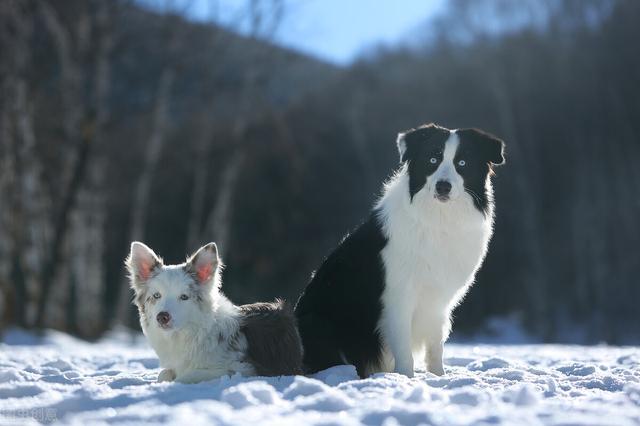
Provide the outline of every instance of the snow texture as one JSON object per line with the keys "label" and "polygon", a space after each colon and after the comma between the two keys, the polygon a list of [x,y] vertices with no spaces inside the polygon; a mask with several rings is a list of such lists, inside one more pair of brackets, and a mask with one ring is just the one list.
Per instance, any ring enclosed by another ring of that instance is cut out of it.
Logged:
{"label": "snow texture", "polygon": [[394,374],[381,374],[359,381],[352,366],[335,367],[310,377],[248,378],[233,376],[194,385],[155,382],[159,371],[157,358],[141,336],[132,337],[117,332],[96,343],[87,343],[53,331],[40,338],[17,330],[10,330],[0,345],[0,424],[33,424],[54,422],[79,425],[108,424],[247,425],[359,425],[502,425],[521,424],[544,425],[640,425],[640,350],[636,347],[538,345],[448,344],[445,351],[446,376],[435,377],[419,366],[415,379]]}

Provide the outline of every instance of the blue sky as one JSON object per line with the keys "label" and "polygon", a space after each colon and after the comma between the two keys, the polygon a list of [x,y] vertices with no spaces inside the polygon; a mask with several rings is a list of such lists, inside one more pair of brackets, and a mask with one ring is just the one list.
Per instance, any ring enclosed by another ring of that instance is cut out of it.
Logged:
{"label": "blue sky", "polygon": [[[275,35],[276,42],[296,49],[338,64],[348,64],[360,53],[377,44],[393,44],[408,38],[410,33],[443,8],[444,0],[289,0],[285,0],[284,17]],[[214,14],[223,22],[237,22],[239,12],[248,0],[174,0],[175,3],[188,2],[190,7],[184,12],[195,19],[207,19]],[[161,0],[141,0],[145,3],[158,6],[166,3]]]}
{"label": "blue sky", "polygon": [[442,6],[443,0],[404,0],[400,1],[384,0],[308,0],[298,2],[285,18],[277,36],[282,43],[338,63],[348,63],[359,53],[375,44],[383,43],[392,44],[408,36],[410,32],[423,23]]}

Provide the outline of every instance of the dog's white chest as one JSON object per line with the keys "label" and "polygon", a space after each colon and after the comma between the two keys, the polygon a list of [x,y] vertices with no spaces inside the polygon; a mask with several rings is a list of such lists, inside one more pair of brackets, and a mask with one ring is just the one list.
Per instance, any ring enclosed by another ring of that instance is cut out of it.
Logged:
{"label": "dog's white chest", "polygon": [[179,332],[168,333],[155,327],[143,327],[151,345],[159,357],[161,367],[170,369],[175,371],[179,379],[182,374],[196,370],[208,371],[206,378],[212,378],[236,372],[245,375],[251,375],[255,373],[253,366],[244,361],[247,343],[244,335],[240,334],[235,335],[235,345],[233,349],[228,346],[225,341],[219,340],[220,331],[215,321],[201,323],[197,328],[187,327]]}
{"label": "dog's white chest", "polygon": [[[467,200],[461,199],[454,205],[433,205],[421,215],[411,215],[398,204],[385,212],[384,227],[388,242],[382,253],[385,270],[385,302],[410,309],[429,310],[435,314],[447,316],[449,309],[457,303],[473,280],[475,273],[483,260],[492,231],[491,219],[486,217]],[[407,298],[406,302],[399,301],[400,298]]]}
{"label": "dog's white chest", "polygon": [[487,237],[482,222],[476,218],[472,223],[467,222],[465,227],[438,228],[415,239],[413,249],[417,256],[414,263],[415,269],[412,280],[418,294],[425,297],[441,297],[443,302],[449,303],[456,292],[472,281],[476,270],[485,253]]}

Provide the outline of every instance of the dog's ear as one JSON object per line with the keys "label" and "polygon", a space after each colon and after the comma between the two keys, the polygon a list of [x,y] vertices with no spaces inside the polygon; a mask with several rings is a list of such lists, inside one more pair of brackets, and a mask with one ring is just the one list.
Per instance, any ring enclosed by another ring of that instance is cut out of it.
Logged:
{"label": "dog's ear", "polygon": [[467,128],[465,129],[458,129],[456,132],[461,138],[469,140],[473,145],[478,147],[484,161],[491,165],[502,165],[505,161],[504,151],[505,145],[503,141],[495,136],[482,130],[475,128]]}
{"label": "dog's ear", "polygon": [[504,154],[505,144],[502,140],[490,134],[484,133],[485,138],[485,142],[487,145],[487,151],[489,158],[489,160],[492,164],[497,166],[505,163],[505,158]]}
{"label": "dog's ear", "polygon": [[412,157],[419,156],[424,148],[424,146],[440,139],[434,136],[441,134],[448,137],[449,130],[434,123],[429,123],[418,127],[401,132],[398,134],[396,142],[400,156],[400,162],[403,163],[407,161]]}
{"label": "dog's ear", "polygon": [[200,284],[207,284],[212,280],[219,266],[220,262],[218,255],[218,250],[216,244],[212,242],[202,247],[187,260],[186,270],[192,274],[198,282]]}
{"label": "dog's ear", "polygon": [[136,241],[131,244],[130,254],[126,260],[126,265],[131,277],[132,284],[135,286],[143,283],[147,281],[156,269],[162,266],[162,260],[149,247],[142,243]]}
{"label": "dog's ear", "polygon": [[407,149],[405,137],[405,132],[399,132],[396,141],[400,157],[400,162],[405,161],[405,154]]}
{"label": "dog's ear", "polygon": [[470,130],[474,136],[482,145],[482,149],[488,162],[494,165],[501,165],[505,163],[504,149],[505,145],[502,140],[491,134],[475,128]]}

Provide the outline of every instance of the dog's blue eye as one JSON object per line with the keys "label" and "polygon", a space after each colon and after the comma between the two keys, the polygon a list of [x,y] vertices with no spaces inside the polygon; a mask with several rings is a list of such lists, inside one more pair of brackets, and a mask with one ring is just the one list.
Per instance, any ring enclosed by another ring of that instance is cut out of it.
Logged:
{"label": "dog's blue eye", "polygon": [[466,164],[465,160],[459,160],[458,163],[459,166],[464,167]]}
{"label": "dog's blue eye", "polygon": [[430,163],[432,164],[436,164],[437,162],[437,158],[433,157],[430,159]]}
{"label": "dog's blue eye", "polygon": [[158,292],[157,292],[153,294],[153,296],[155,299],[159,299],[161,298],[161,294]]}
{"label": "dog's blue eye", "polygon": [[186,294],[182,294],[180,297],[180,300],[188,300],[189,298]]}

